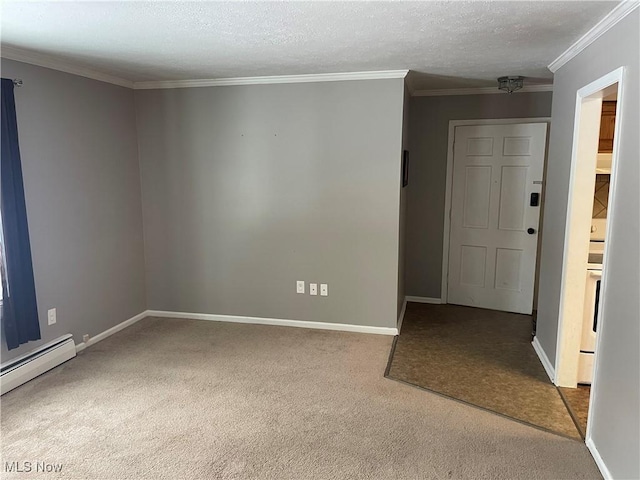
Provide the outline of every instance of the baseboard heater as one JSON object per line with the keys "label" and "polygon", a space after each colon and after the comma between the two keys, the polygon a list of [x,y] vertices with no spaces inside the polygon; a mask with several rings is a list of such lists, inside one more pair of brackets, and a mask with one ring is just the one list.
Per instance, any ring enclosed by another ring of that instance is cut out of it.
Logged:
{"label": "baseboard heater", "polygon": [[57,339],[42,346],[37,349],[18,358],[7,362],[0,366],[0,396],[51,369],[76,356],[76,348],[71,334],[67,334]]}

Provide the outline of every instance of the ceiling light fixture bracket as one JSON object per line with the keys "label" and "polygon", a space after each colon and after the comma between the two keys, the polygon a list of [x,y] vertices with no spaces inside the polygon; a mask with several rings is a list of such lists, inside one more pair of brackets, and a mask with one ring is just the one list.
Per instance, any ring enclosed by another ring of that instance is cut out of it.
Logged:
{"label": "ceiling light fixture bracket", "polygon": [[520,76],[502,76],[497,79],[498,83],[498,89],[505,91],[510,94],[514,92],[523,88],[524,84],[524,77]]}

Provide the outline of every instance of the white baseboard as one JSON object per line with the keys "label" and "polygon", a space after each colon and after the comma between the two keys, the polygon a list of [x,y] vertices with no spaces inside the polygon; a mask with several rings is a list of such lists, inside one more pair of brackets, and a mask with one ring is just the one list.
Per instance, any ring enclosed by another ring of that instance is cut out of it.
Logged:
{"label": "white baseboard", "polygon": [[442,300],[439,298],[426,297],[414,296],[406,296],[405,298],[407,302],[421,303],[430,304],[442,304]]}
{"label": "white baseboard", "polygon": [[369,326],[320,322],[254,317],[208,314],[166,311],[148,310],[145,315],[150,316],[168,318],[180,318],[224,322],[269,325],[282,326],[316,329],[342,331],[373,334],[390,335],[394,336],[398,334],[398,328]]}
{"label": "white baseboard", "polygon": [[545,370],[551,381],[551,382],[555,384],[555,370],[553,365],[548,358],[537,338],[535,336],[532,342],[532,345],[540,360]]}
{"label": "white baseboard", "polygon": [[608,480],[613,478],[610,472],[599,453],[592,439],[591,438],[587,438],[585,443],[602,475],[605,480]]}
{"label": "white baseboard", "polygon": [[407,301],[405,297],[401,311],[398,318],[397,326],[398,334],[400,333],[405,314],[406,313]]}
{"label": "white baseboard", "polygon": [[137,315],[116,325],[113,327],[101,333],[90,338],[87,342],[83,342],[76,345],[76,352],[79,352],[92,345],[106,338],[127,327],[132,325],[145,317],[149,316],[148,311],[144,311]]}
{"label": "white baseboard", "polygon": [[[146,317],[181,318],[238,323],[273,325],[315,329],[342,331],[388,335],[397,335],[399,330],[399,325],[397,328],[366,326],[357,325],[279,319],[255,317],[249,317],[226,315],[205,314],[165,311],[147,310],[135,316],[118,324],[111,328],[97,335],[92,337],[86,342],[76,344],[76,352],[79,352],[92,345],[106,338]],[[405,303],[400,316],[404,316]]]}

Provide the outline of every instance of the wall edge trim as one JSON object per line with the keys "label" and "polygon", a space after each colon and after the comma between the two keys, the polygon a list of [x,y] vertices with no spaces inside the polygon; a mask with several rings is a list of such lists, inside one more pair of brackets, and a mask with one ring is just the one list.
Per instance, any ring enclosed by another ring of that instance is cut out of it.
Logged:
{"label": "wall edge trim", "polygon": [[134,85],[132,81],[87,67],[81,66],[58,58],[54,56],[7,45],[3,45],[0,50],[0,56],[3,58],[59,71],[91,79],[124,87],[132,89]]}
{"label": "wall edge trim", "polygon": [[546,353],[539,342],[537,337],[534,337],[533,341],[531,342],[534,349],[545,370],[551,381],[555,386],[555,370]]}
{"label": "wall edge trim", "polygon": [[405,316],[407,304],[408,302],[405,296],[401,310],[400,315],[399,313],[397,325],[398,334],[400,334],[403,321]]}
{"label": "wall edge trim", "polygon": [[78,353],[90,346],[101,341],[118,332],[134,324],[139,321],[148,316],[148,309],[142,312],[90,338],[87,342],[83,342],[76,344],[76,353]]}
{"label": "wall edge trim", "polygon": [[[411,92],[411,95],[415,97],[434,96],[446,96],[467,95],[490,94],[509,94],[506,92],[498,89],[497,85],[494,87],[484,87],[470,88],[448,89],[420,90],[415,90]],[[525,86],[521,89],[513,93],[515,94],[524,93],[547,92],[553,91],[553,84],[546,84],[544,85],[535,85]]]}
{"label": "wall edge trim", "polygon": [[553,61],[548,65],[548,69],[553,73],[579,54],[600,37],[640,6],[639,0],[623,0],[594,26],[585,34],[576,41]]}
{"label": "wall edge trim", "polygon": [[136,82],[62,59],[54,55],[47,54],[8,45],[3,45],[0,52],[1,57],[7,59],[52,69],[132,89],[162,89],[244,85],[280,84],[343,81],[387,79],[404,79],[410,70],[390,70],[328,73],[316,74],[283,75],[198,79],[140,81]]}
{"label": "wall edge trim", "polygon": [[388,335],[398,335],[398,328],[334,323],[272,318],[213,314],[152,310],[148,310],[145,316],[167,318],[201,320],[223,322],[281,326],[314,329],[340,331]]}
{"label": "wall edge trim", "polygon": [[442,302],[441,298],[430,297],[414,296],[406,296],[405,298],[405,302],[423,303],[426,304],[442,304]]}
{"label": "wall edge trim", "polygon": [[176,80],[166,81],[156,81],[134,82],[133,89],[163,89],[184,88],[230,86],[253,85],[280,84],[303,83],[343,81],[366,80],[389,79],[404,79],[408,73],[408,70],[389,70],[383,71],[329,73],[317,74],[287,75],[220,78],[206,79]]}
{"label": "wall edge trim", "polygon": [[604,479],[607,480],[614,479],[610,472],[595,445],[592,438],[588,438],[585,442],[587,447],[593,458]]}

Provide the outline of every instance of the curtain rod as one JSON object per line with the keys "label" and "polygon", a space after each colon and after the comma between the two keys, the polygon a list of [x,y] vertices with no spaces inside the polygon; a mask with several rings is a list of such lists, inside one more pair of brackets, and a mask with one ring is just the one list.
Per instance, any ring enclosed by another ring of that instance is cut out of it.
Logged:
{"label": "curtain rod", "polygon": [[13,79],[13,82],[14,86],[19,87],[21,87],[23,84],[23,80],[21,79]]}

